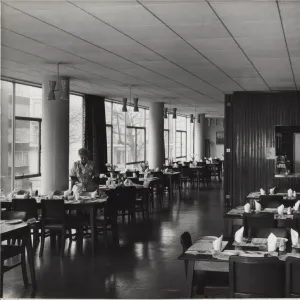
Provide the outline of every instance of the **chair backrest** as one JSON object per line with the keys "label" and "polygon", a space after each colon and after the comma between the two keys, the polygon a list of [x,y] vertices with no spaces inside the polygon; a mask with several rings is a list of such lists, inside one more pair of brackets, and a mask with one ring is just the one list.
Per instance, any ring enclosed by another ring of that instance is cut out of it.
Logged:
{"label": "chair backrest", "polygon": [[64,200],[58,199],[52,200],[54,199],[46,199],[48,200],[43,199],[42,201],[41,199],[42,215],[42,221],[47,222],[52,222],[62,224],[65,222],[65,209]]}
{"label": "chair backrest", "polygon": [[275,224],[274,215],[271,213],[266,213],[260,212],[262,213],[254,213],[256,214],[250,213],[245,213],[244,212],[243,217],[244,235],[250,237],[254,235],[255,230],[263,228],[276,228]]}
{"label": "chair backrest", "polygon": [[27,219],[26,212],[22,211],[1,211],[1,219],[4,220],[9,220],[20,219],[24,221],[28,220]]}
{"label": "chair backrest", "polygon": [[253,297],[260,298],[279,298],[284,297],[285,291],[285,273],[284,269],[285,267],[284,262],[275,257],[261,258],[231,256],[229,259],[229,270],[230,292],[230,298],[249,298]]}
{"label": "chair backrest", "polygon": [[116,190],[110,190],[108,193],[108,197],[104,207],[105,216],[111,218],[117,218],[118,206],[118,201],[117,194]]}
{"label": "chair backrest", "polygon": [[288,232],[286,228],[257,228],[251,230],[251,237],[254,238],[268,238],[268,236],[272,233],[277,237],[284,238],[288,238],[289,236]]}
{"label": "chair backrest", "polygon": [[285,296],[288,298],[300,298],[300,286],[299,282],[300,274],[300,259],[295,257],[288,257],[285,262],[285,266],[286,272],[285,271],[286,278],[286,282],[285,286],[286,292]]}
{"label": "chair backrest", "polygon": [[199,166],[203,167],[207,164],[204,162],[197,162],[197,166]]}
{"label": "chair backrest", "polygon": [[283,196],[279,195],[261,195],[259,199],[261,204],[263,208],[276,208],[282,204],[283,204]]}
{"label": "chair backrest", "polygon": [[180,170],[182,178],[183,177],[190,177],[191,173],[191,170],[189,166],[181,166]]}
{"label": "chair backrest", "polygon": [[27,199],[12,199],[12,209],[13,211],[17,211],[26,212],[26,217],[27,219],[34,218],[38,219],[38,208],[36,200],[37,199],[31,198]]}
{"label": "chair backrest", "polygon": [[64,196],[64,191],[62,190],[54,190],[53,193],[53,197],[54,195],[57,196]]}
{"label": "chair backrest", "polygon": [[183,232],[185,233],[181,234],[180,240],[182,247],[183,252],[184,252],[189,248],[192,246],[192,241],[191,236],[189,232]]}
{"label": "chair backrest", "polygon": [[24,195],[29,194],[29,191],[25,190],[20,190],[15,193],[18,195]]}
{"label": "chair backrest", "polygon": [[116,190],[116,196],[118,205],[118,209],[123,210],[121,209],[133,211],[135,206],[136,198],[136,188],[131,186],[129,187],[117,187]]}

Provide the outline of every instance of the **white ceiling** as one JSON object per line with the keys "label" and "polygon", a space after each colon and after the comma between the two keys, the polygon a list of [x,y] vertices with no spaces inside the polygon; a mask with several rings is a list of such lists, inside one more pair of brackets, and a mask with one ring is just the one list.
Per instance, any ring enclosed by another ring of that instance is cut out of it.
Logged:
{"label": "white ceiling", "polygon": [[132,85],[133,95],[139,97],[141,103],[145,105],[152,101],[163,101],[177,107],[179,113],[189,114],[197,111],[212,117],[224,116],[224,95],[233,91],[294,90],[300,87],[300,1],[292,0],[277,1],[273,0],[258,1],[250,0],[212,0],[208,1],[144,0],[137,1],[129,0],[118,1],[114,0],[31,1],[2,0],[2,76],[40,83],[43,76],[56,73],[56,62],[62,62],[60,73],[71,77],[71,89],[78,92],[104,95],[110,98],[119,99],[129,96],[129,85]]}

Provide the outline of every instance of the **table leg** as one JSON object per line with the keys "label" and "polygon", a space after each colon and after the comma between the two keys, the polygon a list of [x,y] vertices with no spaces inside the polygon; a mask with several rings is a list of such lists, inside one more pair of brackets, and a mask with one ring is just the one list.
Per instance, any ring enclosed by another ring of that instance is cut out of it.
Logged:
{"label": "table leg", "polygon": [[146,216],[148,220],[150,219],[149,210],[150,203],[149,200],[149,191],[146,189],[144,189],[143,195],[145,200],[145,204]]}
{"label": "table leg", "polygon": [[224,237],[230,237],[232,236],[233,220],[234,219],[224,218]]}
{"label": "table leg", "polygon": [[92,255],[94,256],[96,252],[97,242],[97,235],[96,220],[96,212],[95,205],[92,205],[90,208],[90,224],[91,230],[92,248]]}
{"label": "table leg", "polygon": [[34,254],[31,239],[30,229],[29,225],[26,229],[26,231],[24,237],[24,242],[27,252],[27,257],[29,268],[32,285],[33,290],[36,290],[36,280],[34,262]]}
{"label": "table leg", "polygon": [[194,269],[195,261],[189,260],[188,261],[187,272],[187,276],[188,292],[188,297],[190,298],[192,297],[193,289],[193,285]]}

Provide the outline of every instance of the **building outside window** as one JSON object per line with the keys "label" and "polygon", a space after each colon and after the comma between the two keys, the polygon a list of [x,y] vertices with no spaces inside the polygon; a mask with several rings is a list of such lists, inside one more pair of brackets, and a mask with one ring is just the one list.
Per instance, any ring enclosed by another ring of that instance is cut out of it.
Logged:
{"label": "building outside window", "polygon": [[121,168],[137,168],[141,162],[146,161],[146,152],[147,136],[146,129],[147,115],[147,110],[143,108],[139,108],[139,112],[134,112],[132,106],[128,105],[126,113],[122,111],[122,104],[112,102],[107,100],[105,101],[106,119],[107,147],[108,162],[116,165]]}
{"label": "building outside window", "polygon": [[[1,81],[1,100],[0,107],[1,125],[0,129],[1,135],[1,148],[0,146],[1,162],[0,166],[1,176],[0,187],[6,194],[15,188],[26,189],[40,190],[41,186],[41,154],[40,150],[41,136],[42,108],[42,88],[33,86],[5,81]],[[71,164],[78,159],[77,150],[82,147],[82,113],[83,97],[70,94],[70,142],[69,163]],[[15,97],[13,97],[13,89],[15,89]]]}

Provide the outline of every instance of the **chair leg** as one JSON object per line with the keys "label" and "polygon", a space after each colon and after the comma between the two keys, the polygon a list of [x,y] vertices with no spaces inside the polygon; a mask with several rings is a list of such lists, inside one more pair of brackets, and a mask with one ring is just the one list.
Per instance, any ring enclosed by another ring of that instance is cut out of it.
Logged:
{"label": "chair leg", "polygon": [[33,247],[36,248],[39,242],[39,238],[38,233],[39,235],[38,231],[38,227],[36,226],[34,226],[33,231]]}
{"label": "chair leg", "polygon": [[28,286],[28,279],[26,265],[25,247],[24,250],[21,255],[21,261],[22,275],[25,288],[26,287]]}
{"label": "chair leg", "polygon": [[65,257],[64,256],[65,247],[66,233],[66,229],[63,229],[61,233],[61,258]]}
{"label": "chair leg", "polygon": [[0,298],[3,298],[3,261],[1,258],[1,264],[0,277],[1,275],[0,280]]}
{"label": "chair leg", "polygon": [[39,257],[42,257],[43,255],[44,246],[45,240],[45,230],[43,227],[41,230],[41,243],[40,248]]}

